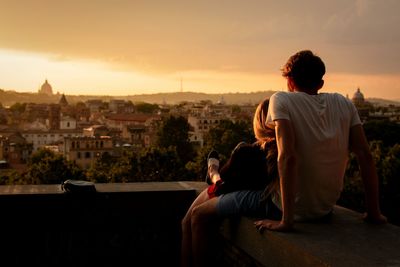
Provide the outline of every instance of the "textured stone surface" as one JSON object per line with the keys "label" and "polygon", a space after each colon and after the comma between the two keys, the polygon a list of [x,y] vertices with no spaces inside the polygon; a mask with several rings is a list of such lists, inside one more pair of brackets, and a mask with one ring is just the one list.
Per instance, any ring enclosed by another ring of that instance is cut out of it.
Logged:
{"label": "textured stone surface", "polygon": [[379,226],[363,223],[361,214],[337,206],[331,221],[324,223],[297,223],[295,232],[287,233],[281,233],[266,231],[259,233],[254,227],[252,218],[243,218],[235,220],[225,220],[221,232],[226,239],[265,266],[381,266],[400,266],[400,227],[389,224]]}

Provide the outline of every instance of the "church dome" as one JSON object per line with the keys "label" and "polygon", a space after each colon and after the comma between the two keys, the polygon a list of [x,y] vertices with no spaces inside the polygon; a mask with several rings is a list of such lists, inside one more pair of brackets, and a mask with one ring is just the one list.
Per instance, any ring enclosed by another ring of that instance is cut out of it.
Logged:
{"label": "church dome", "polygon": [[353,102],[361,103],[365,101],[364,96],[361,92],[359,87],[355,93],[354,92],[353,99],[352,97]]}
{"label": "church dome", "polygon": [[44,94],[51,95],[53,94],[52,87],[49,83],[48,83],[47,78],[44,83],[41,87],[39,91],[39,93]]}

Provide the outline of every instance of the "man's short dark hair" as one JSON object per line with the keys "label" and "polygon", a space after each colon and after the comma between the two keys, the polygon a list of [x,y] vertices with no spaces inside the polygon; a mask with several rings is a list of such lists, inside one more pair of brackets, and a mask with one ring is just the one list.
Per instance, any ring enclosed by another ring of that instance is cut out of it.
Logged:
{"label": "man's short dark hair", "polygon": [[325,65],[320,57],[316,56],[312,51],[308,50],[304,50],[298,52],[290,57],[286,64],[282,69],[282,76],[292,78],[297,86],[303,89],[315,89],[320,85],[322,78],[325,73]]}

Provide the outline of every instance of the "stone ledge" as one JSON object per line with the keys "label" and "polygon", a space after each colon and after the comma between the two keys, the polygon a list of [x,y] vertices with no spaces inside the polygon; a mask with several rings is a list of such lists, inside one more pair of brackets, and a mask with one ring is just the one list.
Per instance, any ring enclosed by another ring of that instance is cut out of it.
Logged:
{"label": "stone ledge", "polygon": [[349,266],[400,266],[400,227],[389,224],[379,226],[367,224],[362,221],[360,214],[336,205],[332,220],[328,223],[297,223],[295,232],[289,233],[280,233],[268,231],[260,233],[254,227],[252,218],[228,219],[224,220],[221,229],[221,233],[226,240],[253,258],[256,263],[262,266]]}
{"label": "stone ledge", "polygon": [[198,192],[205,183],[187,182],[153,182],[143,183],[96,184],[97,194],[67,194],[62,191],[60,185],[28,185],[0,186],[0,208],[2,215],[0,226],[3,230],[0,245],[2,249],[1,266],[53,266],[57,267],[94,266],[109,266],[122,267],[128,264],[135,266],[178,266],[180,261],[181,227],[181,220]]}
{"label": "stone ledge", "polygon": [[[192,181],[178,182],[173,181],[171,182],[150,182],[118,183],[96,183],[95,186],[98,193],[113,193],[136,192],[146,192],[169,191],[187,191],[194,190],[197,194],[206,187],[206,184],[201,182],[190,182]],[[7,196],[14,195],[12,196],[25,195],[57,195],[64,194],[59,184],[51,184],[47,185],[0,185],[0,196]]]}

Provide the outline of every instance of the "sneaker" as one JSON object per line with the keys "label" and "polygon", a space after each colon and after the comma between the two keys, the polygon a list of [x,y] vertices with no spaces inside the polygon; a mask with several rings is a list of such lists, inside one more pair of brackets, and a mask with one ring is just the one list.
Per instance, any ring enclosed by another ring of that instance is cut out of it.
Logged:
{"label": "sneaker", "polygon": [[211,185],[212,184],[211,177],[209,175],[208,169],[211,164],[216,165],[219,167],[219,155],[217,151],[213,150],[211,150],[208,155],[207,160],[207,170],[206,179],[205,179],[207,184]]}

